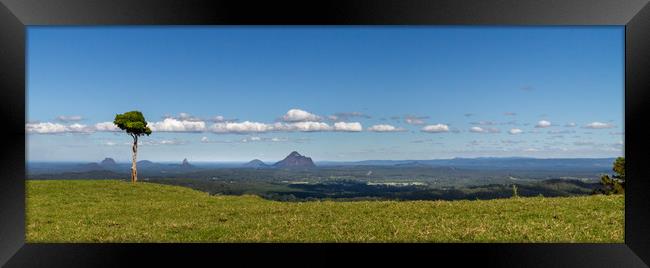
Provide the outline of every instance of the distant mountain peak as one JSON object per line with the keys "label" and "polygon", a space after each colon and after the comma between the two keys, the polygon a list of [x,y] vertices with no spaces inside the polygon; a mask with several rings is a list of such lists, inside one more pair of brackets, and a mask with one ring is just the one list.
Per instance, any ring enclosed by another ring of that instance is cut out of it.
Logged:
{"label": "distant mountain peak", "polygon": [[300,154],[296,151],[293,151],[286,157],[282,160],[274,164],[273,166],[277,167],[286,168],[308,168],[315,167],[315,165],[310,157],[307,157]]}
{"label": "distant mountain peak", "polygon": [[268,165],[262,161],[258,159],[254,159],[249,162],[244,164],[243,166],[245,167],[256,168],[268,167]]}
{"label": "distant mountain peak", "polygon": [[187,159],[188,158],[184,158],[181,164],[181,167],[193,167],[189,162]]}
{"label": "distant mountain peak", "polygon": [[114,159],[110,158],[106,157],[108,158],[106,158],[100,162],[100,165],[103,166],[112,166],[116,165],[116,163]]}

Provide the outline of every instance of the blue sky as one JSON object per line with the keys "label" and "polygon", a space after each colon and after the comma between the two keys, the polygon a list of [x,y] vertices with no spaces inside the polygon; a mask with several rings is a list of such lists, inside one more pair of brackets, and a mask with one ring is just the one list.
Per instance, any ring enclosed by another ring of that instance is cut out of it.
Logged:
{"label": "blue sky", "polygon": [[316,160],[419,159],[492,156],[565,157],[610,157],[623,155],[624,27],[29,27],[27,62],[27,161],[98,161],[108,156],[125,162],[130,159],[130,137],[113,129],[111,123],[116,113],[140,109],[154,130],[153,135],[143,139],[138,158],[159,161],[245,161],[256,158],[266,161],[278,160],[295,150]]}

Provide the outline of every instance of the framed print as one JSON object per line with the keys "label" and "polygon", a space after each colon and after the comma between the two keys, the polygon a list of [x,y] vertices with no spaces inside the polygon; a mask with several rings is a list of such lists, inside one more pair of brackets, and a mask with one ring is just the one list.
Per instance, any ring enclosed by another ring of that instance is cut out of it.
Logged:
{"label": "framed print", "polygon": [[648,170],[644,164],[649,149],[644,136],[650,55],[650,8],[645,1],[547,1],[357,1],[294,3],[283,2],[239,3],[232,1],[2,1],[0,8],[0,73],[6,121],[0,218],[0,262],[10,267],[39,266],[118,266],[160,262],[185,264],[217,259],[278,261],[297,256],[335,264],[343,256],[361,262],[392,262],[402,265],[422,259],[442,259],[460,264],[476,261],[485,266],[553,267],[557,266],[648,267],[650,247],[648,212]]}

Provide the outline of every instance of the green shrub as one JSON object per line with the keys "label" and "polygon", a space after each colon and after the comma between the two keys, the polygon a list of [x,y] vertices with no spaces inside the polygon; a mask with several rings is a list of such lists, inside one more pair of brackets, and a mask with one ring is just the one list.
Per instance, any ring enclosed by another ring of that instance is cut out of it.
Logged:
{"label": "green shrub", "polygon": [[619,157],[614,162],[612,170],[614,171],[615,175],[611,176],[607,175],[603,175],[601,178],[601,187],[593,191],[596,194],[603,194],[607,195],[614,194],[624,194],[625,190],[625,161],[624,157]]}

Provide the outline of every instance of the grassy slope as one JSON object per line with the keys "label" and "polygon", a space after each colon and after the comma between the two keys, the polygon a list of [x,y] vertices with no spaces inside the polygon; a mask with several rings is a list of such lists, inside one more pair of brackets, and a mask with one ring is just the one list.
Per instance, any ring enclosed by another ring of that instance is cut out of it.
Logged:
{"label": "grassy slope", "polygon": [[255,196],[213,196],[187,188],[147,183],[132,184],[119,181],[27,181],[27,242],[242,242],[246,241],[281,242],[381,242],[385,241],[456,242],[623,242],[624,216],[624,196],[596,196],[561,198],[523,198],[480,201],[409,201],[315,202],[287,203],[265,200]]}

